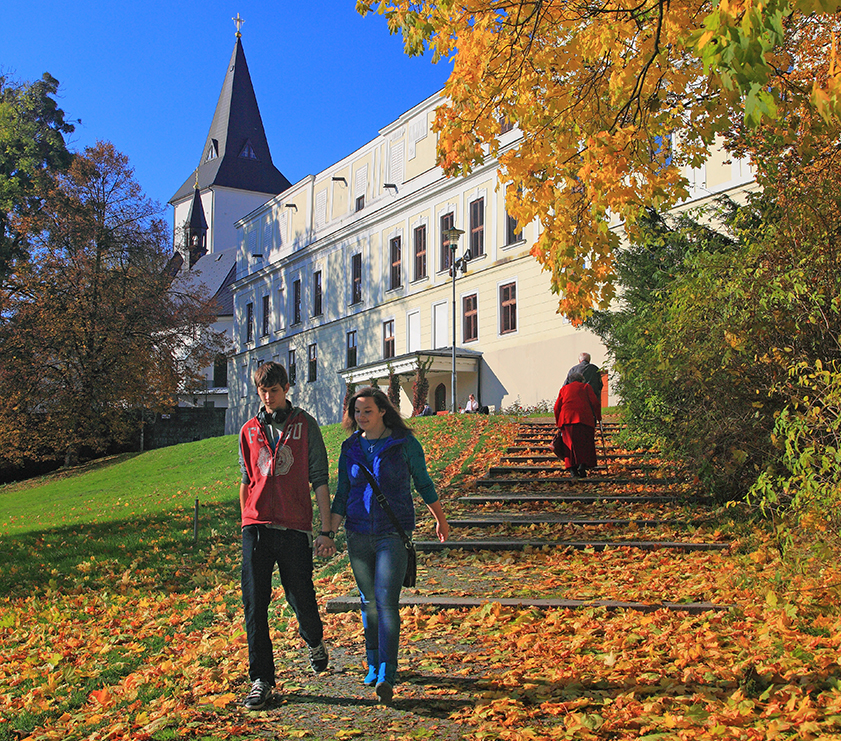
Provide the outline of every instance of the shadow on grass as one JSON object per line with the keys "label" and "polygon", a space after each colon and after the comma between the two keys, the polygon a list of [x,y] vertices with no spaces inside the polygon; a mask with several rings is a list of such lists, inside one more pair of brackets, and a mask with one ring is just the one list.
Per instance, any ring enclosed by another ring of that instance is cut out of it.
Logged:
{"label": "shadow on grass", "polygon": [[31,488],[77,476],[114,466],[141,455],[141,452],[125,452],[102,457],[70,467],[60,467],[48,472],[9,482],[0,484],[0,493],[7,493],[26,488]]}
{"label": "shadow on grass", "polygon": [[198,540],[193,542],[193,509],[181,508],[166,513],[95,524],[72,526],[0,537],[0,595],[24,596],[56,589],[64,591],[95,589],[116,585],[129,573],[132,583],[153,586],[176,592],[188,592],[213,580],[217,575],[229,578],[238,568],[240,553],[240,516],[238,499],[200,506]]}
{"label": "shadow on grass", "polygon": [[[432,677],[424,677],[410,674],[402,678],[396,695],[391,706],[395,709],[434,719],[444,719],[449,717],[453,712],[475,704],[473,700],[465,698],[400,697],[399,688],[413,684],[419,684],[441,688],[458,687],[460,691],[475,692],[475,682],[458,680],[457,684],[450,682],[447,677],[436,676]],[[290,704],[315,705],[326,705],[334,707],[361,708],[378,707],[378,702],[373,696],[365,698],[301,692],[287,692],[275,700],[276,707]],[[474,685],[472,689],[465,689],[468,685]],[[419,678],[427,680],[418,683]]]}

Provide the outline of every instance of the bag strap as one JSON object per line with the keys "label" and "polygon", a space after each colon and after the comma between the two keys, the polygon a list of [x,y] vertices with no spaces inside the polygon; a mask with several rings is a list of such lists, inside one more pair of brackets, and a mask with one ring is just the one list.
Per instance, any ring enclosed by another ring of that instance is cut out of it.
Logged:
{"label": "bag strap", "polygon": [[372,472],[364,465],[360,463],[359,466],[368,482],[371,486],[378,502],[389,518],[403,541],[407,549],[411,549],[413,546],[412,542],[399,522],[375,479]]}

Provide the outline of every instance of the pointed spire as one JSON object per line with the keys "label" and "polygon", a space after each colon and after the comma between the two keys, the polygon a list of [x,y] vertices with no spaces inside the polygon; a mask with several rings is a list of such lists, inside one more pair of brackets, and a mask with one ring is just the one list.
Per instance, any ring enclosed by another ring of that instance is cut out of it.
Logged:
{"label": "pointed spire", "polygon": [[196,181],[189,177],[169,201],[173,203],[187,197],[197,182],[200,190],[215,185],[236,189],[276,195],[289,187],[290,183],[273,164],[238,30],[234,48],[207,138],[202,151]]}
{"label": "pointed spire", "polygon": [[207,253],[207,243],[206,238],[208,227],[201,199],[200,189],[196,186],[187,219],[185,231],[185,247],[189,257],[189,268],[191,269],[200,258]]}
{"label": "pointed spire", "polygon": [[199,188],[197,186],[194,190],[194,194],[187,220],[188,228],[194,231],[202,230],[206,231],[208,227],[204,211]]}

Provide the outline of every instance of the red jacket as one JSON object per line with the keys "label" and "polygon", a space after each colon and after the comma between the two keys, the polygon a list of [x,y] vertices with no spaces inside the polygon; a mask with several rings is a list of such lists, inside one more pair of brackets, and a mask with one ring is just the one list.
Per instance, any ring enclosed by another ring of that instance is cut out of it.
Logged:
{"label": "red jacket", "polygon": [[308,465],[308,426],[310,422],[306,414],[294,409],[286,421],[277,449],[272,451],[263,426],[257,418],[252,418],[242,427],[240,435],[241,458],[249,481],[246,501],[242,514],[242,525],[259,524],[273,524],[296,530],[311,531],[313,514]]}
{"label": "red jacket", "polygon": [[581,424],[591,427],[595,427],[597,421],[601,420],[601,410],[600,403],[590,384],[574,381],[562,387],[554,406],[554,411],[556,423],[559,428],[568,424]]}

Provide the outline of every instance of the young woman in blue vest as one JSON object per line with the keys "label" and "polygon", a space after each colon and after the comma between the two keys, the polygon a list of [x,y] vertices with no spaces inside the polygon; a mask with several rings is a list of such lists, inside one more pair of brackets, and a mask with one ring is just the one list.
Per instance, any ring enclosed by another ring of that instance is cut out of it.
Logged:
{"label": "young woman in blue vest", "polygon": [[331,530],[337,530],[344,518],[350,563],[360,592],[368,671],[363,683],[375,686],[376,694],[382,704],[391,703],[397,666],[400,622],[399,597],[407,565],[407,552],[403,541],[375,496],[362,471],[364,465],[372,473],[404,531],[410,535],[415,526],[415,515],[411,489],[412,483],[434,518],[437,536],[442,543],[448,537],[449,527],[433,483],[428,475],[423,448],[381,390],[368,387],[358,391],[350,398],[343,425],[352,433],[343,444],[339,461],[337,490],[331,507],[332,515]]}

